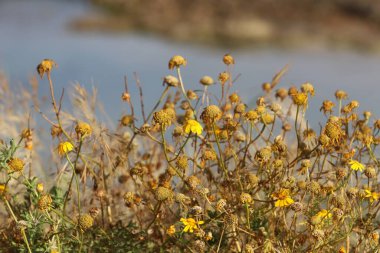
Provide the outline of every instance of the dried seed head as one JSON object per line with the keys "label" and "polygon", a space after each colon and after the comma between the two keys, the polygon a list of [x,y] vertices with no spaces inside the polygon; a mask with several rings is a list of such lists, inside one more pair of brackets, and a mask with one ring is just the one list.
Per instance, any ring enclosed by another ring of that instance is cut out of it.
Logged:
{"label": "dried seed head", "polygon": [[235,131],[234,138],[237,142],[245,142],[246,140],[246,136],[243,132],[239,131],[237,131],[236,133]]}
{"label": "dried seed head", "polygon": [[46,194],[48,195],[42,195],[39,199],[37,205],[39,209],[39,210],[43,211],[49,209],[52,203],[52,199],[50,195]]}
{"label": "dried seed head", "polygon": [[238,103],[240,100],[240,96],[236,93],[232,93],[229,97],[230,102],[233,103]]}
{"label": "dried seed head", "polygon": [[189,186],[192,190],[197,189],[195,188],[199,185],[200,181],[196,176],[190,176],[189,178],[188,176],[187,182]]}
{"label": "dried seed head", "polygon": [[37,71],[40,76],[40,78],[43,78],[44,74],[47,73],[49,74],[53,67],[57,67],[57,65],[53,60],[49,59],[44,59],[37,67]]}
{"label": "dried seed head", "polygon": [[124,115],[120,120],[121,125],[124,126],[130,126],[132,124],[134,120],[132,115]]}
{"label": "dried seed head", "polygon": [[295,202],[291,205],[291,209],[296,212],[301,212],[303,209],[303,204],[300,202]]}
{"label": "dried seed head", "polygon": [[349,98],[348,97],[348,96],[346,92],[342,90],[338,90],[335,92],[335,96],[337,100],[341,100]]}
{"label": "dried seed head", "polygon": [[246,121],[247,120],[252,122],[258,119],[259,117],[258,113],[254,110],[251,110],[249,111],[245,114]]}
{"label": "dried seed head", "polygon": [[364,174],[369,178],[375,178],[376,176],[376,171],[374,167],[369,165],[369,166],[366,167]]}
{"label": "dried seed head", "polygon": [[312,183],[311,181],[307,187],[307,189],[311,192],[315,194],[319,194],[321,190],[321,188],[320,184],[316,181],[312,181]]}
{"label": "dried seed head", "polygon": [[92,130],[91,126],[87,123],[83,122],[78,122],[75,128],[76,133],[81,136],[86,136],[91,135],[92,131]]}
{"label": "dried seed head", "polygon": [[79,228],[83,231],[85,231],[92,227],[94,223],[94,221],[93,217],[89,214],[84,214],[79,217],[78,222]]}
{"label": "dried seed head", "polygon": [[194,251],[201,253],[205,252],[206,248],[206,245],[204,241],[200,240],[195,240],[193,243],[193,247]]}
{"label": "dried seed head", "polygon": [[321,112],[322,110],[325,115],[327,112],[332,113],[332,110],[335,105],[332,101],[328,100],[324,100],[321,108],[320,109]]}
{"label": "dried seed head", "polygon": [[125,193],[123,197],[124,201],[127,206],[132,206],[134,203],[135,194],[132,192],[128,192],[126,193]]}
{"label": "dried seed head", "polygon": [[272,103],[270,106],[271,111],[272,111],[276,114],[280,113],[282,109],[281,105],[277,103]]}
{"label": "dried seed head", "polygon": [[248,204],[252,203],[253,200],[252,199],[251,195],[247,193],[243,193],[245,192],[241,193],[240,198],[240,202],[243,204]]}
{"label": "dried seed head", "polygon": [[248,176],[248,181],[252,188],[253,187],[254,187],[258,185],[259,179],[255,174],[249,173]]}
{"label": "dried seed head", "polygon": [[255,160],[260,163],[265,163],[269,161],[272,155],[272,152],[271,147],[267,146],[257,151],[255,155]]}
{"label": "dried seed head", "polygon": [[223,212],[227,204],[226,200],[225,199],[221,199],[216,203],[216,207],[215,207],[218,212]]}
{"label": "dried seed head", "polygon": [[233,57],[229,54],[225,54],[223,57],[223,60],[224,64],[228,65],[235,64],[235,61]]}
{"label": "dried seed head", "polygon": [[198,98],[198,95],[192,90],[188,90],[186,93],[187,97],[191,100],[194,100]]}
{"label": "dried seed head", "polygon": [[267,82],[266,82],[262,84],[262,88],[264,92],[268,93],[272,90],[272,86],[271,83]]}
{"label": "dried seed head", "polygon": [[211,149],[205,149],[202,156],[202,159],[206,161],[215,161],[217,160],[217,156],[215,151]]}
{"label": "dried seed head", "polygon": [[246,107],[244,103],[241,103],[237,105],[236,106],[234,110],[235,113],[241,114],[245,112]]}
{"label": "dried seed head", "polygon": [[313,86],[312,84],[307,82],[307,83],[302,84],[301,87],[301,91],[304,93],[311,94],[309,95],[313,96],[315,95],[315,91]]}
{"label": "dried seed head", "polygon": [[189,199],[191,198],[181,193],[176,193],[175,197],[175,201],[179,203],[185,204],[189,204],[191,200]]}
{"label": "dried seed head", "polygon": [[177,87],[179,84],[179,80],[175,77],[171,75],[168,75],[164,77],[164,83],[171,87]]}
{"label": "dried seed head", "polygon": [[203,213],[203,208],[199,206],[193,206],[192,208],[191,206],[190,213],[194,215],[199,215]]}
{"label": "dried seed head", "polygon": [[182,155],[178,157],[176,161],[176,165],[180,170],[185,171],[188,167],[188,157],[184,155]]}
{"label": "dried seed head", "polygon": [[60,136],[63,132],[61,127],[54,125],[51,127],[51,135],[52,137],[56,137]]}
{"label": "dried seed head", "polygon": [[172,191],[169,189],[165,187],[160,186],[156,189],[155,194],[155,196],[158,201],[162,201],[169,200],[173,199],[174,195]]}
{"label": "dried seed head", "polygon": [[345,178],[347,175],[347,171],[346,169],[342,167],[338,167],[336,170],[336,173],[335,173],[338,180]]}
{"label": "dried seed head", "polygon": [[190,109],[190,104],[187,100],[183,100],[185,101],[182,101],[180,107],[182,110],[186,110]]}
{"label": "dried seed head", "polygon": [[274,115],[273,115],[269,113],[264,113],[261,117],[261,122],[266,125],[270,125],[270,124],[274,123]]}
{"label": "dried seed head", "polygon": [[298,106],[306,106],[308,102],[308,98],[307,93],[302,92],[298,92],[292,95],[293,103]]}
{"label": "dried seed head", "polygon": [[303,181],[298,181],[297,183],[297,187],[302,190],[306,189],[307,187],[307,182]]}
{"label": "dried seed head", "polygon": [[10,168],[11,172],[15,172],[22,171],[24,167],[25,164],[24,161],[19,158],[15,157],[13,158],[11,158],[7,163],[8,167]]}
{"label": "dried seed head", "polygon": [[179,126],[176,126],[173,131],[172,135],[174,136],[172,137],[179,137],[183,135],[183,128]]}
{"label": "dried seed head", "polygon": [[207,106],[203,111],[200,117],[205,124],[212,124],[217,121],[222,117],[222,112],[218,106],[214,105],[209,105],[211,106]]}
{"label": "dried seed head", "polygon": [[155,112],[153,115],[153,119],[154,123],[159,125],[164,129],[166,129],[166,127],[170,126],[172,121],[172,117],[165,111],[167,110],[162,110]]}
{"label": "dried seed head", "polygon": [[229,73],[225,72],[223,72],[219,74],[218,79],[219,80],[221,84],[225,84],[230,78],[230,77]]}
{"label": "dried seed head", "polygon": [[181,66],[186,66],[187,62],[187,60],[183,57],[179,55],[174,55],[176,56],[173,56],[170,60],[168,64],[168,68],[171,70],[175,68],[179,68]]}
{"label": "dried seed head", "polygon": [[208,86],[214,84],[214,81],[212,77],[208,76],[203,76],[200,80],[200,84],[205,85],[203,86]]}
{"label": "dried seed head", "polygon": [[346,193],[347,193],[347,195],[351,198],[356,198],[359,191],[359,189],[355,187],[352,187],[348,189]]}
{"label": "dried seed head", "polygon": [[277,90],[276,93],[276,98],[280,98],[282,102],[288,95],[288,90],[285,89],[285,88],[281,88]]}
{"label": "dried seed head", "polygon": [[127,92],[123,92],[121,97],[122,101],[127,102],[131,101],[130,100],[130,94]]}

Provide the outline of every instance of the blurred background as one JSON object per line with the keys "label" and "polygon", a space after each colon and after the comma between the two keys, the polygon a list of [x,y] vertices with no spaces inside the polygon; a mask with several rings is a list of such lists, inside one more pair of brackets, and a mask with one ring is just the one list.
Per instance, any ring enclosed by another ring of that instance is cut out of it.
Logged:
{"label": "blurred background", "polygon": [[[58,91],[65,87],[67,92],[77,82],[89,89],[94,86],[98,89],[99,99],[112,119],[118,119],[126,109],[119,98],[124,88],[124,75],[128,77],[133,96],[138,96],[132,73],[136,72],[143,86],[146,108],[150,108],[162,90],[162,77],[171,73],[166,66],[170,57],[179,53],[188,59],[188,65],[182,71],[186,88],[200,89],[199,80],[204,74],[216,78],[225,68],[221,60],[224,53],[230,53],[235,57],[234,76],[240,75],[233,90],[240,92],[245,101],[253,101],[262,94],[261,84],[272,79],[273,75],[288,63],[291,67],[279,86],[286,87],[310,81],[316,88],[316,95],[310,105],[310,114],[316,115],[323,100],[334,98],[334,92],[339,88],[348,92],[350,98],[361,101],[361,110],[371,110],[375,116],[380,117],[380,110],[377,106],[380,92],[380,2],[371,0],[257,0],[253,1],[235,0],[91,0],[0,0],[0,69],[9,78],[12,85],[28,85],[30,77],[36,74],[35,67],[44,58],[54,59],[58,65],[52,76]],[[43,79],[40,83],[38,97],[48,96],[48,83]],[[210,87],[212,92],[220,87]]]}

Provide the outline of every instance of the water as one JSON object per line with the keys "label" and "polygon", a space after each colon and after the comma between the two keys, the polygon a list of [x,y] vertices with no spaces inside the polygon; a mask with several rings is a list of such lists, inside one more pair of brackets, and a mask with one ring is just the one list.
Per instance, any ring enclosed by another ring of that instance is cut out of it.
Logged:
{"label": "water", "polygon": [[[287,87],[308,81],[316,86],[316,96],[310,102],[309,113],[315,119],[322,101],[326,99],[334,99],[333,94],[338,88],[347,91],[351,98],[361,101],[361,110],[372,110],[375,116],[380,117],[377,100],[380,93],[380,56],[342,50],[336,51],[320,49],[285,50],[276,48],[231,50],[212,48],[205,46],[176,43],[152,36],[133,33],[123,34],[73,32],[68,27],[69,21],[93,10],[87,1],[18,0],[2,0],[0,4],[0,67],[9,77],[12,83],[27,83],[29,76],[35,73],[35,67],[44,58],[54,59],[60,66],[54,71],[53,78],[58,90],[71,87],[74,83],[78,82],[88,88],[95,86],[99,92],[99,97],[112,119],[116,119],[127,110],[119,98],[124,88],[123,79],[126,74],[129,79],[133,100],[138,103],[138,95],[133,79],[133,73],[137,71],[143,86],[146,105],[148,109],[159,96],[162,90],[162,77],[173,73],[167,69],[167,63],[171,56],[179,53],[188,59],[188,65],[182,71],[185,83],[187,88],[200,88],[198,81],[205,74],[215,77],[226,68],[220,59],[227,52],[232,53],[237,61],[234,70],[235,74],[242,74],[233,90],[239,91],[245,101],[250,101],[261,94],[261,84],[266,81],[270,81],[273,75],[285,65],[289,63],[291,67],[279,86]],[[40,96],[49,94],[46,80],[42,80],[40,84]],[[211,87],[211,92],[216,92],[217,87]]]}

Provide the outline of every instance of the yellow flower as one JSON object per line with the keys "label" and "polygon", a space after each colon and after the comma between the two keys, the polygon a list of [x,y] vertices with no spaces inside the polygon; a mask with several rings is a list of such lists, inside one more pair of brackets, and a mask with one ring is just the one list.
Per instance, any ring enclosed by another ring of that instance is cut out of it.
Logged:
{"label": "yellow flower", "polygon": [[192,218],[181,218],[180,220],[185,226],[183,230],[183,232],[188,232],[193,233],[193,231],[198,229],[198,225],[204,224],[204,221],[196,221]]}
{"label": "yellow flower", "polygon": [[281,190],[277,192],[272,194],[271,196],[276,200],[275,205],[275,207],[283,207],[288,206],[294,203],[294,200],[290,197],[290,193],[289,189],[281,189]]}
{"label": "yellow flower", "polygon": [[174,225],[171,225],[166,231],[166,232],[169,236],[173,236],[171,235],[175,234],[176,230]]}
{"label": "yellow flower", "polygon": [[191,120],[187,120],[183,127],[184,132],[187,134],[191,133],[190,132],[198,135],[202,135],[201,134],[203,130],[203,129],[201,125],[198,121],[190,119]]}
{"label": "yellow flower", "polygon": [[353,170],[362,172],[365,167],[365,166],[356,160],[350,160],[349,165],[350,163],[350,168]]}
{"label": "yellow flower", "polygon": [[380,196],[380,193],[376,192],[372,192],[369,190],[365,190],[365,194],[366,194],[365,196],[367,199],[368,197],[371,203],[378,200]]}
{"label": "yellow flower", "polygon": [[73,150],[74,147],[73,146],[70,142],[63,142],[59,144],[57,150],[58,148],[58,152],[60,156],[64,155]]}
{"label": "yellow flower", "polygon": [[6,189],[6,185],[4,184],[0,184],[0,194],[1,196],[4,192],[5,194]]}
{"label": "yellow flower", "polygon": [[342,246],[342,248],[341,246],[338,252],[339,253],[346,253],[346,251],[345,247]]}
{"label": "yellow flower", "polygon": [[327,219],[332,217],[332,213],[325,209],[323,209],[317,213],[316,216],[317,216],[323,219],[325,218]]}

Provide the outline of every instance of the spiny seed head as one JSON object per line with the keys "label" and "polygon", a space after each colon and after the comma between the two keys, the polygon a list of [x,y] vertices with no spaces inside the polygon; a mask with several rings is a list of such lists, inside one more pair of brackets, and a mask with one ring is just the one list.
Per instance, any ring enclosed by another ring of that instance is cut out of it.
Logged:
{"label": "spiny seed head", "polygon": [[92,131],[92,130],[91,126],[87,123],[83,122],[78,122],[75,128],[76,133],[81,136],[86,136],[91,135]]}
{"label": "spiny seed head", "polygon": [[179,84],[179,80],[175,77],[171,75],[168,75],[164,77],[164,83],[171,87],[177,87]]}
{"label": "spiny seed head", "polygon": [[201,84],[205,86],[208,86],[214,84],[214,81],[212,77],[208,76],[204,76],[200,79],[199,83],[200,81],[200,85]]}
{"label": "spiny seed head", "polygon": [[359,191],[360,190],[356,187],[351,187],[346,191],[348,192],[346,192],[349,197],[352,198],[356,198]]}
{"label": "spiny seed head", "polygon": [[83,231],[85,231],[92,227],[94,223],[94,221],[93,217],[89,214],[84,214],[79,217],[78,222],[79,228]]}
{"label": "spiny seed head", "polygon": [[157,188],[155,192],[155,196],[158,201],[163,201],[169,199],[173,199],[174,195],[172,191],[169,189],[161,186]]}
{"label": "spiny seed head", "polygon": [[8,166],[12,172],[16,172],[24,170],[23,169],[25,164],[24,161],[19,158],[15,157],[13,158],[11,158],[7,163]]}
{"label": "spiny seed head", "polygon": [[248,180],[251,186],[253,187],[257,185],[259,181],[259,179],[255,174],[249,173],[248,176]]}
{"label": "spiny seed head", "polygon": [[223,57],[223,60],[224,64],[228,65],[235,64],[235,61],[233,57],[229,54],[225,54]]}
{"label": "spiny seed head", "polygon": [[49,209],[52,203],[52,199],[50,195],[46,194],[48,195],[42,195],[39,199],[37,205],[39,209],[39,210],[43,211]]}
{"label": "spiny seed head", "polygon": [[175,196],[175,201],[179,203],[188,204],[189,204],[191,200],[190,197],[187,196],[181,193],[176,193]]}
{"label": "spiny seed head", "polygon": [[187,60],[183,57],[179,55],[176,55],[174,56],[170,59],[168,64],[168,68],[171,70],[175,68],[179,68],[181,66],[186,66],[187,62]]}
{"label": "spiny seed head", "polygon": [[218,106],[214,105],[209,105],[211,106],[207,106],[203,111],[200,117],[205,124],[212,124],[217,121],[222,117],[222,112],[220,108]]}

